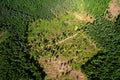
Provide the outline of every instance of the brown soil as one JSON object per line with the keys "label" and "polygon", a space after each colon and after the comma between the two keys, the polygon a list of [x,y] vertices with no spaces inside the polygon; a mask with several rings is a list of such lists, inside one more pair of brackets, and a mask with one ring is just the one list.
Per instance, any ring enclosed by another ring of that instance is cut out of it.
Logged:
{"label": "brown soil", "polygon": [[[75,57],[69,58],[64,58],[64,56],[60,55],[62,56],[58,55],[60,56],[53,57],[49,58],[51,57],[45,57],[38,59],[38,62],[43,66],[44,70],[48,76],[49,77],[53,80],[67,80],[62,78],[64,77],[62,76],[67,75],[67,79],[70,80],[87,80],[87,79],[83,74],[81,71],[82,70],[76,70],[71,66],[70,65],[71,60],[74,60],[75,62]],[[96,49],[96,50],[95,54],[99,49],[96,47],[95,43],[90,40],[86,35],[82,33],[83,34],[81,34],[83,38],[87,39],[89,44],[92,48]],[[75,37],[79,34],[77,33],[73,35],[68,37],[67,38],[56,43],[56,45],[58,45],[68,41],[70,39],[76,38]],[[90,49],[86,49],[85,52],[91,53],[91,49],[89,50]],[[82,50],[77,50],[80,51]],[[67,51],[68,53],[68,50]]]}
{"label": "brown soil", "polygon": [[118,5],[116,0],[112,0],[109,5],[109,8],[106,10],[105,15],[108,20],[112,20],[117,17],[120,13],[120,6]]}
{"label": "brown soil", "polygon": [[67,77],[71,80],[71,79],[74,80],[86,80],[85,76],[84,76],[80,70],[76,70],[71,67],[70,64],[70,63],[72,59],[70,59],[68,60],[61,56],[55,56],[57,57],[47,58],[48,59],[42,58],[38,59],[38,61],[44,68],[44,70],[47,74],[52,80],[65,80],[60,78],[62,77],[60,76],[66,75],[70,77]]}
{"label": "brown soil", "polygon": [[81,21],[83,21],[93,23],[95,20],[95,18],[87,14],[83,13],[79,13],[75,12],[74,14],[75,18]]}
{"label": "brown soil", "polygon": [[70,74],[70,75],[74,77],[74,80],[87,80],[87,79],[83,74],[81,71],[82,70],[72,70]]}
{"label": "brown soil", "polygon": [[48,59],[42,58],[38,59],[39,63],[43,66],[45,71],[47,74],[51,79],[55,79],[56,80],[57,79],[58,80],[60,77],[61,76],[67,73],[68,71],[69,73],[72,69],[69,65],[68,61],[62,57],[60,56],[56,56],[58,57],[46,58]]}

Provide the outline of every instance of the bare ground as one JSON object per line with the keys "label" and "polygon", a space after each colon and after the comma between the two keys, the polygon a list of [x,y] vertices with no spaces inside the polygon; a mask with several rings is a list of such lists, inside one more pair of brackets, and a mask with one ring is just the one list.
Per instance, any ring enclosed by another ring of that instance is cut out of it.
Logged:
{"label": "bare ground", "polygon": [[74,14],[75,18],[81,21],[83,21],[93,23],[95,20],[95,18],[85,13],[79,13],[75,12]]}
{"label": "bare ground", "polygon": [[87,80],[87,79],[83,74],[81,71],[82,70],[76,70],[71,67],[69,63],[70,63],[71,59],[68,60],[66,59],[63,58],[65,57],[59,56],[50,58],[46,59],[43,58],[39,59],[38,58],[38,62],[42,65],[43,65],[45,71],[49,77],[53,80],[66,80],[66,79],[62,77],[62,78],[60,77],[67,74],[69,77],[66,78],[69,80]]}
{"label": "bare ground", "polygon": [[[44,68],[44,70],[47,74],[52,80],[67,80],[62,77],[62,76],[67,74],[68,77],[66,78],[69,80],[87,80],[87,79],[84,74],[80,71],[82,70],[77,70],[73,68],[70,64],[70,61],[75,59],[74,58],[74,57],[66,59],[66,58],[63,57],[65,56],[59,55],[60,56],[50,58],[50,57],[45,58],[45,57],[38,59],[38,61]],[[79,33],[77,33],[73,35],[68,37],[67,38],[56,43],[56,45],[59,45],[63,43],[69,41],[67,40],[72,39],[76,37]],[[98,50],[96,46],[92,41],[87,38],[87,36],[82,33],[83,38],[84,38],[88,39],[89,44],[93,47]]]}
{"label": "bare ground", "polygon": [[109,8],[106,10],[105,15],[106,18],[111,21],[115,18],[120,14],[120,5],[117,4],[117,0],[112,0],[109,5]]}
{"label": "bare ground", "polygon": [[[66,80],[60,76],[62,76],[68,74],[66,75],[70,75],[67,77],[71,80],[86,80],[87,78],[82,74],[81,70],[76,70],[71,67],[73,66],[70,66],[70,61],[75,58],[69,59],[64,58],[61,54],[61,56],[54,57],[50,58],[51,57],[47,58],[44,58],[46,57],[38,59],[38,62],[43,66],[45,71],[49,77],[53,80]],[[54,44],[58,45],[63,43],[69,40],[70,39],[71,39],[75,38],[78,34],[79,33],[75,33],[74,35],[67,37],[67,38],[56,43]]]}

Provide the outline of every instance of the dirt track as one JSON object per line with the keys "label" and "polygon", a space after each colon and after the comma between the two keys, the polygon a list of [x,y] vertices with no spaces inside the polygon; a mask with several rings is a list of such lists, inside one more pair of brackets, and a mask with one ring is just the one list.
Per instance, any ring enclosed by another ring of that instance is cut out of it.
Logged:
{"label": "dirt track", "polygon": [[73,35],[68,37],[67,38],[56,43],[55,44],[57,45],[63,43],[68,40],[74,38],[79,34],[77,33]]}

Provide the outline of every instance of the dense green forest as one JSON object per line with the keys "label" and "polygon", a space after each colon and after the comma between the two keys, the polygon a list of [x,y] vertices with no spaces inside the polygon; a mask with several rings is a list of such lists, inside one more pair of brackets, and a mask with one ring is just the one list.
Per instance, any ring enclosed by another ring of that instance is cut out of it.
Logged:
{"label": "dense green forest", "polygon": [[84,70],[86,74],[87,73],[89,79],[92,80],[119,80],[120,76],[119,77],[120,73],[120,45],[119,46],[120,42],[120,34],[119,36],[120,28],[120,15],[115,22],[111,22],[104,19],[99,20],[95,23],[94,24],[90,24],[86,25],[84,29],[86,33],[92,36],[92,39],[94,39],[99,47],[101,47],[102,50],[100,51],[84,65],[82,66],[83,70],[83,72]]}
{"label": "dense green forest", "polygon": [[[71,60],[70,65],[73,69],[77,70],[81,70],[87,78],[89,80],[120,80],[120,34],[119,36],[120,28],[120,15],[116,17],[113,21],[110,21],[103,16],[105,12],[108,7],[111,0],[54,0],[1,0],[0,3],[0,80],[45,80],[49,80],[49,74],[45,71],[45,67],[39,63],[38,59],[42,59],[42,58],[46,59],[51,58],[57,56],[62,56],[66,59]],[[62,80],[66,79],[69,80],[68,73],[61,76],[67,78],[59,78]],[[90,19],[94,18],[96,19],[92,22],[89,21],[89,15]],[[85,15],[81,17],[85,19],[81,19],[80,15]],[[72,60],[74,56],[77,60]],[[117,1],[119,5],[119,0],[117,0]],[[74,80],[76,79],[71,79]]]}

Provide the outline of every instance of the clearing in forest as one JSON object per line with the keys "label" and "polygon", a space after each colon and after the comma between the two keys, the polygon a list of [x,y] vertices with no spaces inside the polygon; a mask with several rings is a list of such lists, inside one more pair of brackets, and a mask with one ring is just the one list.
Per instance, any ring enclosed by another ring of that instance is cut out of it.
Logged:
{"label": "clearing in forest", "polygon": [[[42,66],[43,66],[44,70],[48,76],[45,78],[56,79],[64,79],[62,80],[69,78],[73,80],[75,79],[78,80],[86,80],[86,78],[83,74],[80,69],[80,66],[83,64],[94,55],[99,51],[95,44],[89,36],[88,36],[81,30],[82,26],[83,25],[87,22],[85,21],[80,21],[78,18],[77,20],[75,15],[70,13],[64,16],[61,16],[50,21],[44,20],[39,20],[30,25],[29,30],[29,35],[28,39],[31,46],[31,56],[34,56]],[[71,23],[66,23],[66,21],[71,21]],[[60,56],[58,57],[56,59],[56,56]]]}
{"label": "clearing in forest", "polygon": [[108,8],[105,13],[106,18],[109,20],[113,20],[114,18],[118,18],[117,17],[120,13],[120,3],[119,5],[120,1],[118,0],[111,0],[111,1]]}
{"label": "clearing in forest", "polygon": [[[53,19],[47,20],[41,19],[34,22],[29,25],[29,30],[28,37],[29,45],[31,45],[31,49],[30,53],[42,66],[47,75],[46,78],[47,79],[63,80],[67,79],[74,80],[86,80],[86,78],[85,76],[82,72],[80,68],[84,64],[100,50],[96,45],[94,41],[91,38],[91,37],[84,33],[83,27],[88,23],[93,24],[96,20],[96,16],[100,15],[103,13],[106,6],[105,7],[98,2],[93,0],[89,1],[85,1],[81,0],[81,1],[76,0],[76,1],[71,0],[71,3],[73,7],[68,7],[69,0],[66,0],[65,2],[58,4],[54,7],[53,6],[50,10],[54,15],[55,16]],[[92,14],[88,14],[87,10],[93,10],[91,13]],[[95,15],[96,12],[94,10],[98,10],[99,14]],[[96,3],[97,5],[97,7],[101,9],[99,11],[96,7]],[[91,7],[90,3],[94,5]],[[108,2],[108,1],[109,0],[105,1]],[[76,2],[75,3],[75,4],[72,3]],[[76,7],[78,8],[73,8]],[[64,12],[66,13],[61,13]],[[88,4],[89,2],[89,6]]]}

